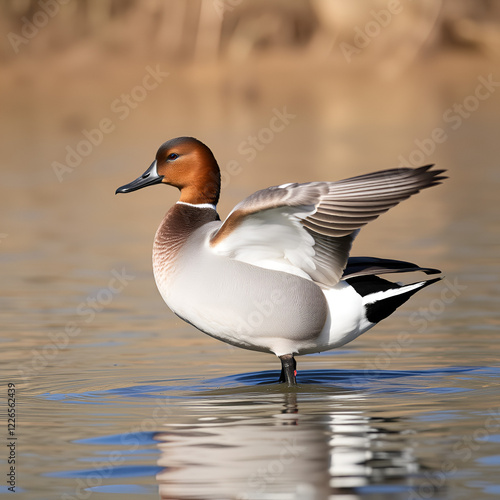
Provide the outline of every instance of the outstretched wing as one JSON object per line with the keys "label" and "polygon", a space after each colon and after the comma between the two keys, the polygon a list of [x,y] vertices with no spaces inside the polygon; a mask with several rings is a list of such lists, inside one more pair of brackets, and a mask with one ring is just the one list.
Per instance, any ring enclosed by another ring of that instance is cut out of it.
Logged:
{"label": "outstretched wing", "polygon": [[265,268],[284,270],[311,279],[321,285],[330,287],[338,283],[345,268],[353,240],[361,227],[400,202],[423,189],[440,183],[446,177],[440,176],[443,170],[431,170],[432,165],[414,169],[406,168],[381,171],[336,182],[315,182],[303,184],[292,183],[261,190],[248,197],[236,206],[216,233],[212,235],[210,242],[213,252]]}

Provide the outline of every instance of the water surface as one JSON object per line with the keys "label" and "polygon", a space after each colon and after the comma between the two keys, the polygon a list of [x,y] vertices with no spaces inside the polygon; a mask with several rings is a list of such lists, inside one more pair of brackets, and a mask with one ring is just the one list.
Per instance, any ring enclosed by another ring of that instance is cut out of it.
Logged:
{"label": "water surface", "polygon": [[[10,134],[2,159],[2,302],[1,373],[5,389],[10,381],[16,385],[17,489],[25,499],[256,499],[486,499],[500,496],[499,302],[500,186],[498,127],[500,96],[494,93],[455,130],[443,120],[443,113],[475,91],[479,77],[495,70],[490,64],[465,59],[455,66],[443,59],[415,69],[390,82],[361,78],[347,79],[321,68],[288,71],[276,63],[255,73],[253,100],[241,89],[242,75],[228,70],[223,78],[176,71],[122,123],[115,116],[116,130],[83,162],[59,181],[51,165],[64,160],[66,145],[77,145],[82,127],[91,128],[110,112],[109,103],[139,78],[142,70],[109,88],[66,86],[58,96],[37,87],[11,89],[1,127]],[[407,159],[435,127],[444,127],[448,138],[422,159],[449,170],[450,180],[409,200],[363,230],[352,254],[404,259],[443,269],[446,279],[416,295],[391,318],[341,350],[299,358],[298,388],[292,390],[277,384],[279,361],[271,355],[237,350],[209,338],[177,319],[164,305],[154,285],[150,261],[153,234],[164,212],[177,199],[175,190],[159,186],[115,199],[113,190],[145,171],[161,141],[184,133],[198,136],[213,148],[226,175],[220,211],[224,216],[238,200],[260,188],[289,181],[331,180],[398,165],[400,155]],[[251,162],[239,152],[242,142],[268,124],[276,108],[296,115]],[[230,161],[237,161],[241,170],[226,170]]]}

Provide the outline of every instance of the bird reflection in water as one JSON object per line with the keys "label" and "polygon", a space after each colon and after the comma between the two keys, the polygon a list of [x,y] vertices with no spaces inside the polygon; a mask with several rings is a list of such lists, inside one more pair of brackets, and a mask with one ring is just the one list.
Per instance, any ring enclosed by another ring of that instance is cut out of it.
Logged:
{"label": "bird reflection in water", "polygon": [[305,393],[276,386],[254,386],[245,388],[214,390],[193,401],[192,407],[186,409],[186,415],[198,415],[180,424],[166,424],[166,430],[155,435],[161,454],[158,464],[165,469],[157,475],[161,499],[233,499],[244,500],[281,498],[303,500],[323,500],[334,494],[348,495],[349,500],[367,498],[379,494],[384,498],[407,500],[418,485],[418,478],[424,469],[412,452],[411,434],[404,430],[409,424],[399,417],[389,416],[390,409],[369,415],[363,402],[363,393],[332,387]]}

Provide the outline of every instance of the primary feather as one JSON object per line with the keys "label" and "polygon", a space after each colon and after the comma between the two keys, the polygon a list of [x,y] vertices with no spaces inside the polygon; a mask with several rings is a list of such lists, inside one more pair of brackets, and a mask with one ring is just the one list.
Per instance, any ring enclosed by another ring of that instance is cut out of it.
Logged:
{"label": "primary feather", "polygon": [[335,182],[315,182],[303,184],[289,184],[272,187],[256,192],[237,205],[211,239],[210,244],[215,253],[265,268],[285,271],[310,279],[324,287],[331,287],[339,282],[346,266],[352,243],[360,228],[397,204],[423,189],[440,183],[442,170],[431,170],[432,165],[418,168],[390,169]]}

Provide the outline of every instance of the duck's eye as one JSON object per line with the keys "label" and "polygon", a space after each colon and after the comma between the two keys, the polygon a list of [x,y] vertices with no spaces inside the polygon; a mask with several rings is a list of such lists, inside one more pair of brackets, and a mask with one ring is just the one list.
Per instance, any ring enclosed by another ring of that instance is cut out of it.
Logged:
{"label": "duck's eye", "polygon": [[175,153],[172,153],[168,155],[167,159],[170,160],[174,160],[178,158],[179,156],[179,155]]}

